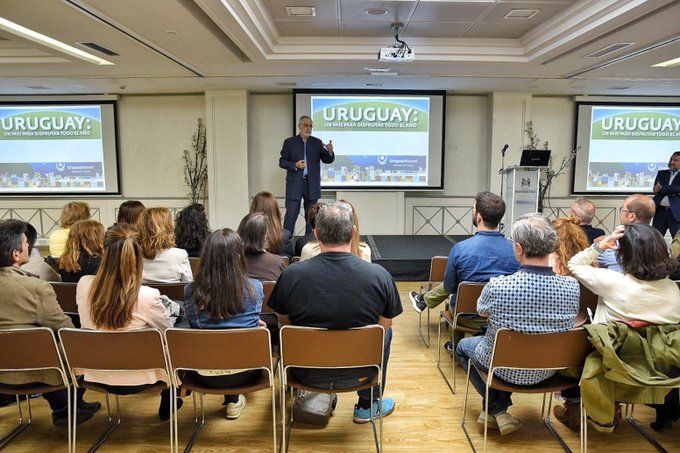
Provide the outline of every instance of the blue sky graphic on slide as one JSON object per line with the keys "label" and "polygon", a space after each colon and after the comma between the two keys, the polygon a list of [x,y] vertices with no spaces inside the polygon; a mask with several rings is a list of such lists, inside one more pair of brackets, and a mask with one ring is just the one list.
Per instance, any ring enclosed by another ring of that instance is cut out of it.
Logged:
{"label": "blue sky graphic on slide", "polygon": [[68,113],[81,116],[85,116],[98,121],[101,121],[101,110],[99,106],[71,106],[67,107],[59,106],[52,106],[42,105],[33,107],[29,106],[14,107],[2,106],[0,108],[0,119],[7,117],[25,113],[44,112],[59,112]]}

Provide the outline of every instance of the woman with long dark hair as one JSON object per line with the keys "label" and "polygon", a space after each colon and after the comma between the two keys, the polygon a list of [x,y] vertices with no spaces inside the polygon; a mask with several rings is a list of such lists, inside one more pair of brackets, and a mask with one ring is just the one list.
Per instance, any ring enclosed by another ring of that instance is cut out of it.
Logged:
{"label": "woman with long dark hair", "polygon": [[263,191],[255,195],[252,200],[249,213],[261,212],[266,215],[268,222],[267,245],[267,251],[274,254],[286,254],[290,255],[293,252],[288,250],[293,232],[288,232],[282,228],[282,218],[278,203],[273,195],[269,192]]}
{"label": "woman with long dark hair", "polygon": [[127,223],[134,226],[142,212],[144,211],[145,207],[143,203],[139,201],[135,200],[128,200],[123,202],[119,207],[116,223]]}
{"label": "woman with long dark hair", "polygon": [[[261,325],[259,317],[264,297],[262,285],[258,280],[248,278],[242,241],[237,233],[230,229],[222,229],[212,233],[205,241],[201,257],[200,266],[194,282],[185,287],[186,315],[191,327],[202,329],[224,329],[256,327]],[[195,376],[203,385],[217,388],[244,385],[260,377],[261,371],[252,371],[233,373],[225,371],[198,371]],[[246,405],[245,395],[225,395],[226,418],[235,419],[239,417]]]}
{"label": "woman with long dark hair", "polygon": [[249,277],[263,281],[276,281],[286,265],[283,257],[267,252],[267,241],[268,223],[267,218],[262,212],[255,212],[244,217],[240,223],[237,231],[244,245],[246,267]]}
{"label": "woman with long dark hair", "polygon": [[[115,331],[127,331],[148,328],[166,329],[172,326],[171,320],[165,311],[160,299],[160,292],[156,289],[142,285],[143,253],[138,240],[138,233],[131,225],[124,223],[113,225],[105,234],[102,262],[96,275],[81,277],[76,289],[76,300],[82,328]],[[124,372],[86,371],[84,375],[85,380],[114,387],[117,393],[135,393],[147,386],[165,378],[161,371],[128,371]],[[169,391],[165,390],[161,393],[161,403],[158,416],[163,420],[169,419],[170,404]]]}
{"label": "woman with long dark hair", "polygon": [[175,241],[178,248],[186,250],[190,257],[199,257],[201,254],[202,247],[205,240],[210,233],[205,208],[201,203],[194,203],[179,211],[176,217],[175,224]]}

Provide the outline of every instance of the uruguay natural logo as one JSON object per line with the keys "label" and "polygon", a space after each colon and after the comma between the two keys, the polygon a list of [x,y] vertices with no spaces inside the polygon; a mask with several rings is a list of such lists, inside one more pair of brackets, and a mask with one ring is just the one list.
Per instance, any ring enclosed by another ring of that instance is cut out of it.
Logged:
{"label": "uruguay natural logo", "polygon": [[412,131],[427,132],[429,128],[429,115],[426,111],[404,104],[381,101],[351,101],[342,103],[325,106],[313,113],[313,119],[316,130],[331,131],[351,131],[362,130],[385,131]]}
{"label": "uruguay natural logo", "polygon": [[26,139],[30,140],[43,139],[101,139],[101,121],[87,116],[74,113],[55,111],[40,111],[38,112],[26,112],[0,118],[0,140],[17,140]]}
{"label": "uruguay natural logo", "polygon": [[592,134],[592,139],[621,139],[628,140],[632,139],[645,140],[662,140],[680,138],[680,116],[667,113],[651,111],[635,111],[607,116],[593,123]]}

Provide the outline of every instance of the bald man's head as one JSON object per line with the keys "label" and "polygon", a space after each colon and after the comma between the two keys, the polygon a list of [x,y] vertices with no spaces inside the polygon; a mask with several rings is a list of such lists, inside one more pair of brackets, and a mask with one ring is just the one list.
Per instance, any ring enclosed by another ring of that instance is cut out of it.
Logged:
{"label": "bald man's head", "polygon": [[626,225],[639,223],[644,224],[649,224],[654,216],[655,212],[655,203],[650,197],[640,194],[634,194],[625,199],[621,211],[620,219],[622,224]]}
{"label": "bald man's head", "polygon": [[587,225],[591,224],[595,214],[595,205],[591,201],[584,197],[579,197],[572,205],[570,210],[571,216],[579,218],[581,225]]}

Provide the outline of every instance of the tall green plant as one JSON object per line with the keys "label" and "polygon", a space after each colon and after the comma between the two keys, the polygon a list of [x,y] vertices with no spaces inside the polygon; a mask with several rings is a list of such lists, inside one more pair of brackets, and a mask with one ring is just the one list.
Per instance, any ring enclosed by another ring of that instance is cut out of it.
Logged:
{"label": "tall green plant", "polygon": [[198,117],[197,129],[193,136],[191,150],[183,149],[184,175],[185,184],[189,190],[189,196],[192,203],[205,202],[207,193],[207,162],[206,139],[206,129],[202,119]]}

